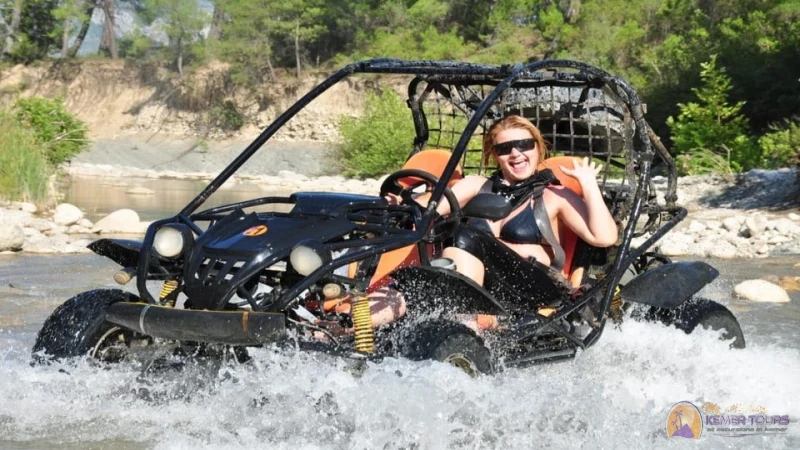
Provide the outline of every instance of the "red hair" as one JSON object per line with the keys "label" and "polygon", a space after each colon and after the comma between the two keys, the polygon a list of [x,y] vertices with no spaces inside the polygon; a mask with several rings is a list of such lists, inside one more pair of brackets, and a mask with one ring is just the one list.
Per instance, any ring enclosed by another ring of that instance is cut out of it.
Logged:
{"label": "red hair", "polygon": [[535,140],[537,149],[539,153],[538,158],[537,165],[544,160],[547,149],[546,144],[539,129],[527,119],[518,115],[510,115],[497,121],[489,127],[483,139],[483,147],[482,152],[484,165],[488,165],[491,156],[494,155],[494,147],[496,136],[502,131],[512,129],[524,129],[528,131]]}

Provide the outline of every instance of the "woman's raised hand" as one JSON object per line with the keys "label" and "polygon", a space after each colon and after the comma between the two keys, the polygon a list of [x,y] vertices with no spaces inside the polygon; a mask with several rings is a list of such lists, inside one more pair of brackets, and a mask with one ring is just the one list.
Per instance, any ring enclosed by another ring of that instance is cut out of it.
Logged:
{"label": "woman's raised hand", "polygon": [[577,158],[573,158],[574,162],[574,167],[571,169],[560,165],[561,170],[566,174],[578,180],[583,187],[588,183],[596,183],[597,176],[603,170],[603,164],[590,160],[587,156],[582,159]]}

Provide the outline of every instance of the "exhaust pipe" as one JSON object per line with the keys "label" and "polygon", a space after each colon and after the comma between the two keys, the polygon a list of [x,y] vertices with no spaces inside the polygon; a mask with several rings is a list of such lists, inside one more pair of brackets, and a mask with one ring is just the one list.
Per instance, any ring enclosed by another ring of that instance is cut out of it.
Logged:
{"label": "exhaust pipe", "polygon": [[106,310],[106,320],[115,324],[149,336],[171,340],[201,342],[234,345],[258,345],[282,340],[286,336],[285,315],[281,313],[273,313],[246,311],[208,311],[177,309],[144,303],[120,302],[110,305]]}

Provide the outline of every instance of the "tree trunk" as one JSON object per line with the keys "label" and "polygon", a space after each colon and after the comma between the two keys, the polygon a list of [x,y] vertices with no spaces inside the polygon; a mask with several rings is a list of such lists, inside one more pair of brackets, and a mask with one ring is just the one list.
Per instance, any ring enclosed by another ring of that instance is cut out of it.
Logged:
{"label": "tree trunk", "polygon": [[564,15],[566,23],[574,23],[577,19],[580,13],[581,4],[581,0],[570,0],[566,11]]}
{"label": "tree trunk", "polygon": [[70,30],[69,26],[71,21],[68,19],[64,21],[62,36],[62,48],[61,55],[62,59],[66,59],[68,57],[69,49],[69,36]]}
{"label": "tree trunk", "polygon": [[115,33],[115,15],[114,0],[104,0],[102,8],[105,15],[103,34],[100,46],[100,51],[106,51],[110,54],[112,59],[118,59],[118,54]]}
{"label": "tree trunk", "polygon": [[220,25],[222,21],[223,17],[223,13],[217,2],[215,2],[212,18],[208,34],[208,40],[218,40],[221,35]]}
{"label": "tree trunk", "polygon": [[[276,79],[276,75],[273,66],[271,62],[271,57],[267,56],[266,60],[270,74],[271,79],[274,80]],[[800,171],[799,174],[798,176],[800,176]]]}
{"label": "tree trunk", "polygon": [[177,45],[177,59],[176,63],[178,72],[181,77],[183,76],[183,51],[182,38],[179,38],[176,43]]}
{"label": "tree trunk", "polygon": [[298,78],[300,78],[301,74],[300,56],[299,39],[299,22],[300,21],[296,22],[295,35],[295,44],[296,66],[296,72]]}
{"label": "tree trunk", "polygon": [[22,0],[14,0],[11,18],[11,23],[8,28],[7,33],[4,54],[10,54],[13,50],[15,40],[20,25],[22,8]]}
{"label": "tree trunk", "polygon": [[88,5],[85,12],[86,18],[81,27],[73,43],[68,52],[67,58],[75,58],[78,52],[84,41],[90,27],[91,23],[92,16],[96,7],[93,1],[87,2],[87,6]]}

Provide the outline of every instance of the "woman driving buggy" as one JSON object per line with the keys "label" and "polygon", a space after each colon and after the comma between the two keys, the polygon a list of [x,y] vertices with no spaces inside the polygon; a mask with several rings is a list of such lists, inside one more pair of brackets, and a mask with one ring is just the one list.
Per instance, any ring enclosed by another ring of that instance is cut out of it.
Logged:
{"label": "woman driving buggy", "polygon": [[[559,242],[559,225],[563,224],[589,245],[596,247],[609,247],[617,241],[618,229],[604,201],[596,179],[601,167],[594,162],[575,159],[572,168],[560,166],[562,172],[578,181],[584,197],[560,185],[551,170],[536,170],[546,154],[545,142],[540,132],[529,120],[517,115],[510,115],[496,122],[488,129],[483,142],[483,157],[486,164],[492,157],[499,169],[489,178],[477,175],[465,177],[453,185],[451,189],[461,208],[480,193],[495,193],[508,199],[512,206],[512,212],[500,220],[473,219],[458,225],[451,245],[444,249],[442,256],[453,260],[457,271],[483,287],[487,265],[491,265],[496,255],[510,253],[504,247],[510,248],[518,257],[514,268],[506,271],[505,277],[513,279],[511,285],[526,286],[536,282],[528,277],[533,270],[549,270],[554,258],[553,248],[547,242],[534,214],[537,203],[542,207],[555,239]],[[406,305],[404,297],[387,286],[369,295],[373,327],[387,324],[405,315]],[[495,316],[462,317],[467,325],[475,329],[494,328],[497,324]],[[449,202],[442,202],[436,210],[440,215],[450,214]],[[400,199],[391,195],[386,199],[391,203],[398,203]]]}
{"label": "woman driving buggy", "polygon": [[[505,282],[517,286],[526,286],[532,283],[530,276],[533,270],[558,272],[550,268],[556,256],[553,248],[546,237],[550,236],[560,243],[562,225],[568,228],[589,245],[596,247],[609,247],[616,243],[618,236],[617,226],[605,203],[596,178],[602,167],[587,158],[574,160],[573,168],[559,166],[564,174],[577,180],[582,190],[582,196],[560,184],[550,169],[537,170],[546,153],[545,142],[540,132],[529,120],[517,115],[510,115],[494,123],[486,132],[483,142],[484,164],[493,158],[499,170],[488,178],[481,176],[468,176],[453,185],[452,190],[460,205],[464,206],[479,193],[493,193],[504,196],[511,204],[512,212],[504,218],[494,221],[483,219],[470,219],[468,223],[458,225],[451,245],[444,249],[442,257],[453,259],[457,271],[481,285],[485,286],[486,269],[500,253],[508,253],[502,246],[508,247],[519,256],[512,273],[504,273]],[[492,328],[497,325],[494,317],[479,316],[466,322],[474,328]],[[449,203],[443,202],[437,210],[442,214],[449,213]],[[537,222],[535,210],[541,208],[539,213],[541,226]],[[542,221],[545,214],[550,226]]]}

